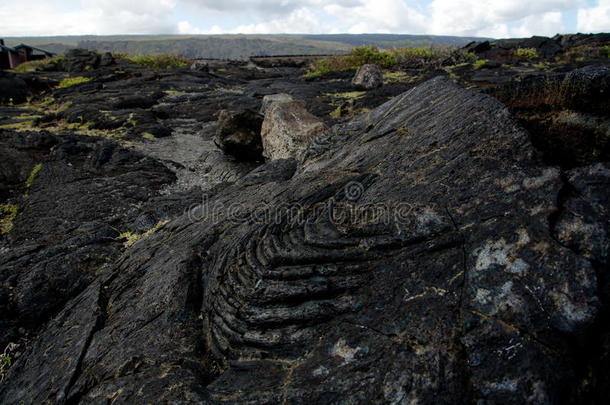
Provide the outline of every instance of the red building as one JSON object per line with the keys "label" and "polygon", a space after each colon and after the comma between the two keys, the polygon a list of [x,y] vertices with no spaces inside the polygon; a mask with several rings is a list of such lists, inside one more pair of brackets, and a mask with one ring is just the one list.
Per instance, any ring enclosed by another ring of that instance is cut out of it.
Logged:
{"label": "red building", "polygon": [[29,61],[46,59],[55,56],[54,53],[35,47],[22,44],[12,47],[6,46],[3,39],[0,39],[0,69],[13,69],[21,64]]}

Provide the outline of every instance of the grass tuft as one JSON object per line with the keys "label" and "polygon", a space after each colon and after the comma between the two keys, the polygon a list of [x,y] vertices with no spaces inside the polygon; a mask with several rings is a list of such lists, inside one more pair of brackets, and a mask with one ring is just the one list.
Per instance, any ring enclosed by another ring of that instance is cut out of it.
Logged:
{"label": "grass tuft", "polygon": [[126,240],[123,245],[126,247],[131,247],[140,240],[145,237],[149,236],[155,232],[169,221],[159,221],[154,227],[147,231],[143,233],[138,233],[130,231],[123,232],[118,238]]}
{"label": "grass tuft", "polygon": [[539,59],[540,57],[536,49],[537,48],[517,48],[511,52],[511,57],[512,55],[513,59],[520,60],[528,60]]}
{"label": "grass tuft", "polygon": [[158,69],[162,70],[167,69],[188,67],[191,63],[190,59],[184,57],[179,55],[169,54],[151,54],[149,55],[144,55],[134,56],[122,55],[122,57],[140,66],[148,67],[154,69]]}
{"label": "grass tuft", "polygon": [[7,234],[12,230],[13,226],[14,219],[16,218],[18,211],[18,205],[12,204],[4,204],[0,206],[0,234]]}
{"label": "grass tuft", "polygon": [[26,181],[26,185],[28,188],[31,187],[37,175],[40,171],[42,168],[42,163],[37,163],[31,171]]}
{"label": "grass tuft", "polygon": [[58,88],[66,88],[91,81],[93,79],[85,77],[79,76],[78,77],[74,77],[68,78],[63,79],[58,86]]}
{"label": "grass tuft", "polygon": [[321,76],[328,73],[354,70],[359,68],[365,64],[375,64],[387,69],[396,67],[413,68],[419,68],[427,66],[434,67],[440,67],[448,58],[452,58],[457,63],[463,62],[472,63],[476,62],[477,58],[473,53],[467,53],[453,47],[420,47],[398,48],[383,50],[373,46],[363,46],[352,49],[351,53],[321,59],[317,60],[310,65],[309,70],[304,76],[306,78],[313,78]]}

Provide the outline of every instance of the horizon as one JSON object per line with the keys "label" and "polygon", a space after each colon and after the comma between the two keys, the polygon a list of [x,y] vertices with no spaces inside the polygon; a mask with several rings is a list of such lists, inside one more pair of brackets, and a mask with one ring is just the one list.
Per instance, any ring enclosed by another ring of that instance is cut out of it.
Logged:
{"label": "horizon", "polygon": [[[133,4],[125,4],[120,0],[25,0],[0,5],[0,16],[4,26],[0,37],[133,36],[269,35],[389,34],[400,35],[426,35],[497,38],[543,36],[551,37],[558,33],[588,33],[610,31],[610,0],[544,0],[535,2],[519,0],[510,1],[502,0],[339,0],[333,1],[311,0],[143,0]],[[27,19],[21,20],[14,15],[27,15]]]}

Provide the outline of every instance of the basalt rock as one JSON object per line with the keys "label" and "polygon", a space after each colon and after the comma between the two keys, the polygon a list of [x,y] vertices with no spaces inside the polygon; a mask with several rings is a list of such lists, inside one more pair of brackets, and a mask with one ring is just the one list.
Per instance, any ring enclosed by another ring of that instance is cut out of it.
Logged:
{"label": "basalt rock", "polygon": [[209,64],[203,61],[196,61],[191,64],[190,68],[192,71],[205,72],[209,72]]}
{"label": "basalt rock", "polygon": [[[62,70],[69,72],[83,72],[87,70],[97,68],[100,64],[102,57],[100,54],[94,51],[90,51],[85,49],[73,49],[66,52],[60,65]],[[107,62],[107,56],[104,61]]]}
{"label": "basalt rock", "polygon": [[263,150],[263,156],[269,160],[293,158],[298,157],[304,152],[311,142],[325,130],[325,126],[322,121],[308,112],[300,102],[296,101],[278,102],[274,103],[267,109],[261,132]]}
{"label": "basalt rock", "polygon": [[263,122],[263,116],[250,110],[239,112],[232,112],[225,110],[219,112],[217,132],[214,141],[217,146],[226,153],[235,157],[241,160],[249,160],[251,161],[262,160],[262,154],[261,129]]}
{"label": "basalt rock", "polygon": [[260,114],[265,115],[267,111],[272,104],[276,102],[287,102],[295,100],[291,95],[287,94],[273,94],[271,95],[267,95],[263,97],[262,103],[260,111]]}
{"label": "basalt rock", "polygon": [[[129,248],[122,257],[97,270],[97,277],[47,324],[9,372],[0,390],[0,403],[90,403],[271,404],[504,403],[579,403],[588,398],[604,398],[604,378],[591,380],[590,369],[607,376],[605,334],[591,336],[608,324],[603,310],[607,297],[601,288],[607,269],[608,195],[610,176],[607,165],[587,166],[567,172],[538,160],[528,134],[501,103],[489,96],[460,88],[444,78],[432,79],[368,113],[329,129],[306,149],[300,162],[276,159],[237,182],[208,190],[203,203]],[[100,173],[106,162],[121,162],[99,149],[90,159],[92,173]],[[81,145],[59,148],[58,154],[69,156]],[[265,119],[288,104],[273,104]]]}
{"label": "basalt rock", "polygon": [[352,80],[352,85],[360,89],[369,90],[377,88],[383,86],[383,77],[381,69],[379,66],[372,64],[366,64],[359,68]]}
{"label": "basalt rock", "polygon": [[20,103],[24,102],[27,98],[29,92],[27,84],[23,79],[12,73],[0,70],[0,103],[8,103],[6,104]]}

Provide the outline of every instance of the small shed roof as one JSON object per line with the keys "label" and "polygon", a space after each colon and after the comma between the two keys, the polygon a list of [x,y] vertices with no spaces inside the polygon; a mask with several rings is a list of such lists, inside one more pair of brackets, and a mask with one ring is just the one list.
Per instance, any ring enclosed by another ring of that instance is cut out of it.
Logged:
{"label": "small shed roof", "polygon": [[27,48],[49,55],[55,55],[54,53],[43,49],[28,45],[22,43],[14,47],[15,50],[18,50],[23,48]]}
{"label": "small shed roof", "polygon": [[5,51],[16,52],[15,48],[9,47],[5,45],[0,44],[0,51]]}

